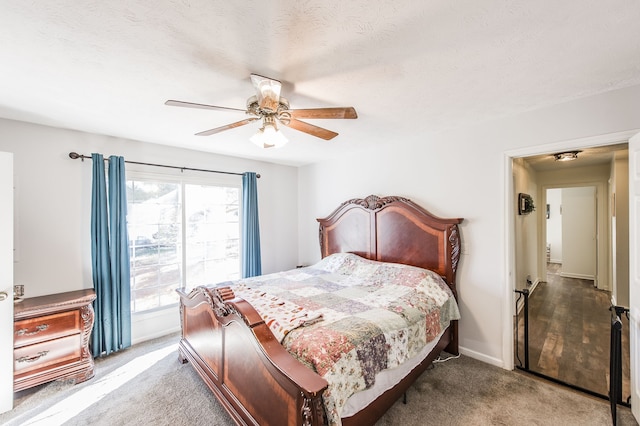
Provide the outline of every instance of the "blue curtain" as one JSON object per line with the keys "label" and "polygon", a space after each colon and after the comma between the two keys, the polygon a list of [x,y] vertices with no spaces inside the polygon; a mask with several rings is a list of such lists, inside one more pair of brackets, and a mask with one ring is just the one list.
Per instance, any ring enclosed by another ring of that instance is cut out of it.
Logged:
{"label": "blue curtain", "polygon": [[96,298],[94,302],[95,320],[91,344],[93,356],[107,355],[131,345],[130,283],[128,238],[126,222],[126,182],[124,170],[124,161],[122,157],[111,156],[109,162],[108,199],[106,186],[104,160],[102,154],[92,154],[93,170],[91,224],[92,256],[92,272]]}
{"label": "blue curtain", "polygon": [[120,348],[125,348],[131,346],[131,310],[130,287],[130,272],[129,243],[127,225],[127,208],[125,168],[124,157],[112,156],[109,159],[109,208],[111,275],[113,286],[116,291],[113,297],[115,309],[118,315],[117,326],[117,342]]}
{"label": "blue curtain", "polygon": [[242,220],[242,277],[245,278],[261,275],[261,260],[258,209],[257,182],[256,173],[250,172],[243,173],[242,184],[242,211],[243,215]]}

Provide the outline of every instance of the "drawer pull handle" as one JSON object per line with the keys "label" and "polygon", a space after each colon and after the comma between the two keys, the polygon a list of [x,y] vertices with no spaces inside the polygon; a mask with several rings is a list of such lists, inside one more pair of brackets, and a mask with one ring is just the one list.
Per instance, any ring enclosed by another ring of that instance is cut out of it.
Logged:
{"label": "drawer pull handle", "polygon": [[47,350],[39,352],[37,355],[31,356],[23,356],[15,360],[19,363],[26,362],[32,362],[36,361],[42,357],[46,356],[48,352],[50,351]]}
{"label": "drawer pull handle", "polygon": [[31,332],[27,331],[30,330],[26,328],[16,331],[17,336],[29,336],[37,334],[42,331],[48,330],[49,326],[48,324],[42,324],[37,326],[36,325],[36,330]]}

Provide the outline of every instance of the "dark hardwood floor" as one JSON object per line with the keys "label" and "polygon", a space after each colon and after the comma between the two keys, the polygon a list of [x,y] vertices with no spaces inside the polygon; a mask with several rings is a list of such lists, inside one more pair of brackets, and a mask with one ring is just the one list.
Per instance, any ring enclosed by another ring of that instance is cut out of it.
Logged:
{"label": "dark hardwood floor", "polygon": [[[561,265],[549,263],[548,282],[540,282],[529,298],[529,369],[575,386],[606,396],[609,388],[609,357],[611,314],[609,310],[611,297],[610,292],[594,288],[593,281],[573,278],[566,278],[559,275]],[[629,359],[628,320],[623,317],[623,401],[629,396]],[[524,314],[520,312],[518,324],[518,348],[520,360],[524,363]],[[520,365],[519,359],[515,358],[516,365]]]}

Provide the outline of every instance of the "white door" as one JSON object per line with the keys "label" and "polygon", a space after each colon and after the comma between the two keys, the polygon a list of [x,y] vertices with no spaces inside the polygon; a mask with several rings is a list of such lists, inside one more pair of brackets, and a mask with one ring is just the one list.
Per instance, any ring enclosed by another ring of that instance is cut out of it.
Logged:
{"label": "white door", "polygon": [[0,152],[0,414],[13,409],[13,154]]}
{"label": "white door", "polygon": [[630,267],[629,274],[630,326],[630,343],[631,399],[632,411],[636,419],[640,422],[640,134],[636,134],[629,141],[629,224],[630,247],[629,258]]}
{"label": "white door", "polygon": [[596,189],[593,185],[587,187],[580,187],[562,188],[561,203],[562,212],[561,217],[562,247],[562,276],[585,279],[593,279],[597,285],[596,256]]}

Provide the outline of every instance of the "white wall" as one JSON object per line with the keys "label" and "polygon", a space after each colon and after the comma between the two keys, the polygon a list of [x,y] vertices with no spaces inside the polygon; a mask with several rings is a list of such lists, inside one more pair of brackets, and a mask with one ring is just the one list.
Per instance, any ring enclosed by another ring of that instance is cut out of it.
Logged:
{"label": "white wall", "polygon": [[[537,229],[538,223],[537,218],[544,208],[537,196],[536,172],[520,158],[513,160],[514,191],[514,203],[512,207],[515,229],[515,288],[519,290],[529,287],[526,280],[529,279],[532,285],[540,281],[538,274],[538,234]],[[528,214],[519,214],[518,205],[518,193],[524,193],[531,196],[536,210]]]}
{"label": "white wall", "polygon": [[13,158],[12,154],[0,151],[0,293],[4,293],[0,299],[0,403],[0,414],[13,409],[13,368],[14,364],[13,341],[13,320],[14,316],[13,305],[13,217]]}
{"label": "white wall", "polygon": [[640,85],[628,89],[616,91],[510,117],[435,134],[421,132],[419,123],[408,119],[408,127],[395,129],[398,137],[389,143],[372,140],[367,151],[348,155],[343,158],[303,167],[299,170],[300,262],[308,263],[319,259],[316,218],[327,215],[344,200],[371,194],[406,196],[441,217],[465,217],[461,227],[463,251],[459,269],[458,280],[462,318],[460,322],[460,346],[464,353],[497,365],[511,365],[509,350],[513,337],[510,333],[511,312],[508,308],[512,296],[511,277],[505,276],[507,265],[505,189],[511,177],[504,174],[505,153],[546,144],[557,146],[558,141],[566,141],[640,128]]}
{"label": "white wall", "polygon": [[[91,276],[90,230],[91,161],[71,160],[67,155],[72,151],[88,155],[95,151],[106,155],[122,155],[127,160],[236,172],[255,171],[263,176],[258,180],[258,189],[263,269],[265,273],[294,268],[297,262],[297,168],[173,148],[166,146],[0,119],[0,150],[14,154],[16,216],[14,225],[16,252],[14,267],[14,284],[25,284],[25,296],[29,297],[93,287]],[[177,171],[126,164],[127,170],[151,171],[155,173],[181,173]]]}
{"label": "white wall", "polygon": [[629,307],[629,175],[628,156],[616,156],[612,162],[611,186],[612,190],[611,198],[612,204],[611,218],[612,246],[612,291],[615,305]]}

